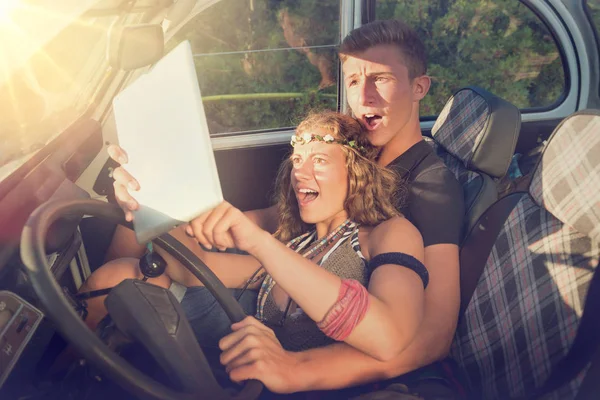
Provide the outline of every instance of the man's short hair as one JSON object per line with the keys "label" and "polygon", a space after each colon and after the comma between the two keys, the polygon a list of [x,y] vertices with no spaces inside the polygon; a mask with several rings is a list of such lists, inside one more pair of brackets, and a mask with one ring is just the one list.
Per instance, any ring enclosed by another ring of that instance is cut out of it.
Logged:
{"label": "man's short hair", "polygon": [[427,58],[425,48],[422,42],[415,31],[401,20],[378,20],[362,26],[351,31],[342,42],[339,51],[340,57],[343,63],[348,56],[352,56],[379,45],[392,45],[397,47],[400,51],[403,57],[405,65],[408,69],[410,79],[420,76],[425,75],[427,70]]}

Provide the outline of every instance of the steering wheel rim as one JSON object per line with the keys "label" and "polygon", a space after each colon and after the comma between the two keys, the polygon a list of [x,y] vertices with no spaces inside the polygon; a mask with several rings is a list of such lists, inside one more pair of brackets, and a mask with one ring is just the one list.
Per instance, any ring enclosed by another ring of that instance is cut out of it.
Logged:
{"label": "steering wheel rim", "polygon": [[[93,199],[76,199],[74,200],[60,200],[44,203],[35,210],[28,219],[22,232],[20,249],[21,257],[35,292],[45,306],[45,310],[56,324],[58,329],[83,356],[103,371],[108,377],[133,394],[142,398],[161,400],[196,399],[195,394],[174,391],[142,373],[107,347],[83,322],[71,307],[51,272],[46,258],[45,247],[45,239],[50,226],[61,217],[69,215],[91,215],[107,218],[116,223],[131,227],[125,220],[122,210],[114,205]],[[200,280],[222,306],[233,323],[246,317],[243,309],[212,271],[187,248],[170,235],[166,234],[155,240],[162,247],[177,259]],[[248,380],[240,392],[230,398],[235,400],[256,399],[262,390],[264,384],[255,380]]]}

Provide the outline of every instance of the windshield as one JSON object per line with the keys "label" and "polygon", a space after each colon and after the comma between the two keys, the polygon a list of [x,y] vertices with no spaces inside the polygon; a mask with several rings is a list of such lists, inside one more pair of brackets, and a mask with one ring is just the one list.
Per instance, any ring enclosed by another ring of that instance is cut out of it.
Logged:
{"label": "windshield", "polygon": [[28,0],[2,0],[0,13],[0,180],[9,175],[36,151],[41,148],[83,114],[90,105],[93,94],[107,72],[108,62],[106,58],[107,32],[119,18],[119,12],[98,12],[108,5],[115,6],[116,1],[78,0],[56,1]]}

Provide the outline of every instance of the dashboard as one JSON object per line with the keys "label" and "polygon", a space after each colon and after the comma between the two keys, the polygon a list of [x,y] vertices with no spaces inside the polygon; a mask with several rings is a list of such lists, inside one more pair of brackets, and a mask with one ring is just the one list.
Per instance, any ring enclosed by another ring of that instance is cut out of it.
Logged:
{"label": "dashboard", "polygon": [[43,317],[43,313],[32,305],[19,296],[11,292],[4,290],[0,292],[0,388],[2,386],[15,366],[19,358],[41,322]]}

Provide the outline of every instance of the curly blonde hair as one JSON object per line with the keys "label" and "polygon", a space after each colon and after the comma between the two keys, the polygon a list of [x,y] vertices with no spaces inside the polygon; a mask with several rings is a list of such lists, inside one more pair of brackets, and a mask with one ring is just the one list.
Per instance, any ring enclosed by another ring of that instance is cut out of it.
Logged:
{"label": "curly blonde hair", "polygon": [[[348,169],[348,192],[344,205],[350,219],[359,224],[369,226],[374,226],[400,213],[396,207],[404,200],[406,193],[406,186],[400,180],[394,172],[376,164],[375,159],[379,151],[367,141],[365,129],[359,122],[350,116],[331,111],[312,113],[300,123],[296,130],[296,134],[309,133],[319,130],[324,130],[336,138],[348,142],[354,141],[357,146],[341,145],[346,157],[346,165]],[[291,182],[292,161],[287,157],[282,164],[277,174],[275,200],[278,209],[279,223],[275,236],[280,240],[285,242],[307,231],[312,227],[301,220],[297,201]]]}

